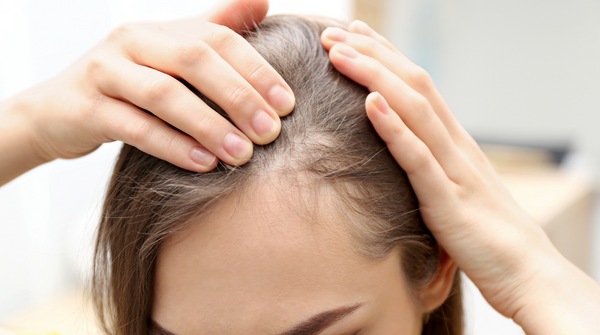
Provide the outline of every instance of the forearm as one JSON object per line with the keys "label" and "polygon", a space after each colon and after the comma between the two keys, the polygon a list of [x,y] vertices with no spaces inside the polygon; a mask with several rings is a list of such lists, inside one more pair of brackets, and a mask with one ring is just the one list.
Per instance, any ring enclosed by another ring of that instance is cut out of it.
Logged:
{"label": "forearm", "polygon": [[44,158],[34,144],[34,140],[35,128],[28,112],[28,105],[19,95],[0,102],[0,187],[22,174],[50,160],[49,158]]}
{"label": "forearm", "polygon": [[587,275],[561,256],[544,260],[543,268],[533,279],[533,284],[524,299],[524,304],[513,317],[514,321],[523,327],[527,335],[537,335],[596,334],[600,328],[600,286]]}

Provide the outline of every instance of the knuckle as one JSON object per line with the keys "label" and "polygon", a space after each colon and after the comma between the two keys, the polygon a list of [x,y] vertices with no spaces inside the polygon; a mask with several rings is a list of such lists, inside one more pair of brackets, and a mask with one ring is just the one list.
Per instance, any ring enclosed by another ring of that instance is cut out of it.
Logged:
{"label": "knuckle", "polygon": [[378,52],[380,45],[377,41],[370,37],[365,37],[364,41],[363,42],[364,54],[368,56],[374,55],[377,50]]}
{"label": "knuckle", "polygon": [[366,83],[367,88],[372,88],[376,86],[381,80],[381,79],[385,74],[386,69],[381,63],[371,58],[364,58],[363,67],[364,65],[364,75],[365,75],[364,79]]}
{"label": "knuckle", "polygon": [[393,122],[390,126],[390,130],[394,137],[398,139],[405,134],[405,130],[406,130],[405,126],[399,122]]}
{"label": "knuckle", "polygon": [[369,73],[373,73],[375,76],[380,77],[384,74],[384,66],[379,62],[374,59],[370,58],[365,58],[366,66],[367,70],[368,68]]}
{"label": "knuckle", "polygon": [[136,146],[144,146],[146,139],[150,137],[150,133],[152,132],[153,128],[151,122],[146,118],[142,118],[131,124],[124,129],[125,134],[124,138],[128,139],[130,143]]}
{"label": "knuckle", "polygon": [[246,84],[242,85],[233,86],[228,95],[228,100],[231,107],[234,111],[239,111],[252,100],[253,96],[253,90],[250,85]]}
{"label": "knuckle", "polygon": [[253,82],[257,81],[264,80],[264,78],[268,78],[270,74],[268,68],[265,63],[261,62],[256,62],[255,64],[251,64],[249,67],[249,71],[247,77],[247,81],[252,83]]}
{"label": "knuckle", "polygon": [[195,41],[195,42],[183,44],[176,50],[175,55],[177,63],[185,67],[193,66],[199,63],[204,61],[208,55],[211,49],[207,44],[202,41]]}
{"label": "knuckle", "polygon": [[418,145],[414,147],[413,157],[414,163],[413,167],[415,172],[416,171],[421,170],[429,166],[431,162],[431,156],[428,148],[427,148],[423,145]]}
{"label": "knuckle", "polygon": [[143,91],[143,95],[146,100],[150,102],[155,103],[162,101],[166,99],[174,93],[175,87],[174,83],[170,80],[166,79],[160,79],[158,80],[149,80],[144,83]]}
{"label": "knuckle", "polygon": [[175,153],[181,150],[181,144],[177,135],[170,135],[165,139],[165,143],[166,153]]}
{"label": "knuckle", "polygon": [[433,81],[429,73],[422,68],[421,67],[417,67],[414,71],[413,69],[411,76],[410,74],[411,81],[413,85],[417,91],[423,91],[428,89],[433,85]]}
{"label": "knuckle", "polygon": [[427,99],[420,95],[416,96],[413,102],[413,107],[415,111],[419,117],[423,117],[428,116],[432,109],[431,105]]}
{"label": "knuckle", "polygon": [[389,71],[383,64],[376,60],[372,59],[371,61],[373,65],[372,64],[374,71],[375,72],[378,78],[382,78],[386,77],[387,74],[388,76]]}
{"label": "knuckle", "polygon": [[119,41],[123,39],[127,36],[131,34],[133,30],[133,26],[129,24],[124,24],[114,29],[108,34],[107,39],[109,41]]}
{"label": "knuckle", "polygon": [[210,130],[216,128],[218,122],[215,117],[209,114],[203,114],[198,116],[195,120],[194,125],[192,128],[193,134],[189,134],[195,138],[199,141],[202,142],[203,139],[210,138],[210,134],[211,134]]}
{"label": "knuckle", "polygon": [[221,49],[224,47],[229,47],[234,45],[242,39],[240,35],[239,35],[229,28],[224,26],[216,25],[209,36],[208,35],[205,41],[215,49]]}
{"label": "knuckle", "polygon": [[98,58],[92,58],[86,65],[85,70],[86,78],[97,79],[105,74],[107,70],[107,67],[104,61]]}

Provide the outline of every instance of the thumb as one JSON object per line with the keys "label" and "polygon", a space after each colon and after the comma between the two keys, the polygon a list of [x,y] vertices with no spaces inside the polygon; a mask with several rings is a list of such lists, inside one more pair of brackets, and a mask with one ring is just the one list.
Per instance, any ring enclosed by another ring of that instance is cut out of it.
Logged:
{"label": "thumb", "polygon": [[264,19],[267,14],[269,6],[269,0],[229,0],[218,6],[202,16],[203,19],[210,22],[226,26],[238,33],[242,33],[246,31],[252,30]]}

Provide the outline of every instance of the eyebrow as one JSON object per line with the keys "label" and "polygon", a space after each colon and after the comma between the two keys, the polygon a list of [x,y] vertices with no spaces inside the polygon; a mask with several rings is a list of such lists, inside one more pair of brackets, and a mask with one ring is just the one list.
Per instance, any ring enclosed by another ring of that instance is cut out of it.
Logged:
{"label": "eyebrow", "polygon": [[297,325],[289,330],[278,335],[317,335],[330,326],[351,314],[363,304],[357,304],[355,305],[346,307],[342,307],[327,311],[313,316]]}
{"label": "eyebrow", "polygon": [[[351,314],[363,304],[357,304],[352,306],[342,307],[320,313],[311,317],[279,335],[317,335],[327,328]],[[150,320],[149,335],[175,335],[162,327],[153,320]]]}

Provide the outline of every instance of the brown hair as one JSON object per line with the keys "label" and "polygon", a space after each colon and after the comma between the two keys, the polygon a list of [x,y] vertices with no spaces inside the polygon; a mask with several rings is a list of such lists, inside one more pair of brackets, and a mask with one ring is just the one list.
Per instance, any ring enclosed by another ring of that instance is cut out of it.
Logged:
{"label": "brown hair", "polygon": [[[405,175],[367,119],[364,103],[368,90],[343,76],[333,68],[320,42],[320,33],[328,26],[341,26],[336,22],[325,19],[294,16],[271,16],[245,37],[282,76],[294,91],[297,101],[295,110],[281,121],[281,135],[271,144],[255,147],[252,159],[244,166],[234,167],[221,163],[210,173],[195,173],[181,169],[127,145],[123,147],[110,182],[97,235],[92,282],[93,299],[102,325],[106,333],[118,335],[147,335],[149,330],[154,264],[161,242],[199,216],[208,213],[216,204],[232,194],[241,192],[262,176],[277,178],[288,184],[309,177],[311,188],[318,189],[323,184],[335,190],[340,208],[347,212],[358,247],[364,254],[377,259],[385,258],[396,247],[400,246],[403,271],[415,292],[432,281],[436,276],[440,261],[438,245],[421,220],[416,198]],[[462,310],[459,277],[457,273],[451,295],[442,306],[432,313],[422,333],[462,335]],[[197,94],[226,118],[224,111],[190,87]]]}

